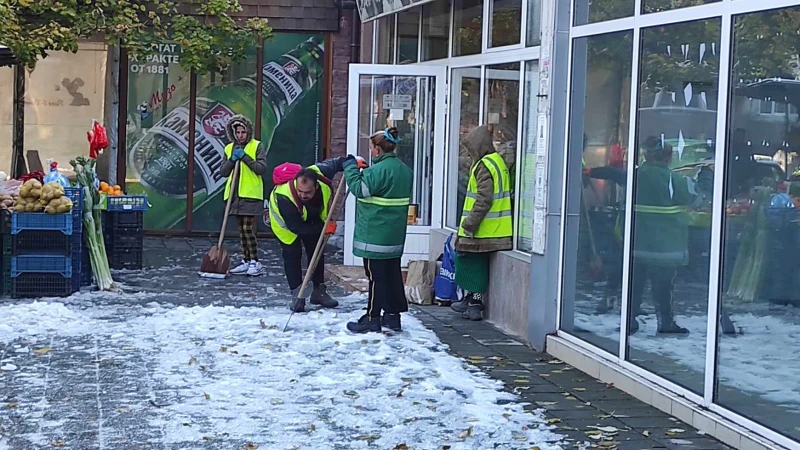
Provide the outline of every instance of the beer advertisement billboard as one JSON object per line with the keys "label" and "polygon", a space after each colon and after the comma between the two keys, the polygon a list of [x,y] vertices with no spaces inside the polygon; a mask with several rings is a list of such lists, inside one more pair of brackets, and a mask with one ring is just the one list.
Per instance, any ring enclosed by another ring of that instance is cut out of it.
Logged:
{"label": "beer advertisement billboard", "polygon": [[431,2],[434,0],[357,0],[360,16],[363,23],[407,9]]}
{"label": "beer advertisement billboard", "polygon": [[257,72],[262,71],[261,141],[268,152],[268,169],[264,176],[265,198],[272,188],[271,173],[276,165],[289,161],[304,164],[313,164],[320,156],[322,81],[324,62],[324,37],[320,35],[278,33],[264,43],[262,68],[257,67],[257,49],[253,49],[247,59],[230,67],[223,73],[207,74],[198,77],[196,101],[193,185],[188,189],[188,167],[190,112],[189,75],[179,68],[180,48],[173,44],[164,44],[156,54],[143,61],[130,61],[129,72],[127,149],[127,189],[129,193],[147,194],[152,209],[145,215],[145,228],[153,230],[186,229],[187,197],[193,197],[192,231],[214,231],[219,229],[224,211],[223,195],[226,179],[218,175],[228,140],[224,129],[228,119],[235,114],[243,114],[256,123]]}

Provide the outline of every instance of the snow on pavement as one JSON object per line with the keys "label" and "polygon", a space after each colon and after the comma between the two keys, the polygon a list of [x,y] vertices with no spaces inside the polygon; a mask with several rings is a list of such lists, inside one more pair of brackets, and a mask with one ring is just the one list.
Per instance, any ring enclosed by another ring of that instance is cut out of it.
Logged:
{"label": "snow on pavement", "polygon": [[108,304],[92,303],[92,295],[83,294],[67,300],[0,304],[0,450],[49,447],[117,449],[130,448],[233,449],[251,443],[262,449],[339,449],[378,448],[434,449],[449,445],[453,449],[560,449],[560,439],[540,414],[525,412],[515,395],[503,391],[501,383],[469,368],[464,361],[448,354],[446,345],[411,315],[404,316],[404,332],[396,335],[376,334],[352,335],[343,328],[346,321],[357,317],[364,300],[356,295],[342,299],[339,311],[317,311],[295,315],[286,333],[281,331],[288,317],[287,309],[224,306],[186,307],[137,301]]}

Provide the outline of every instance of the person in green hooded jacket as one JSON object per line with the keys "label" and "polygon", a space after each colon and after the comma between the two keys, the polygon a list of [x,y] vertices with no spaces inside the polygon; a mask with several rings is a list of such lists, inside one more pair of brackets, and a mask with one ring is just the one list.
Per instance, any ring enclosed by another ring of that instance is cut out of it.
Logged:
{"label": "person in green hooded jacket", "polygon": [[343,164],[345,180],[350,191],[356,198],[356,223],[353,241],[353,253],[364,260],[365,273],[369,281],[369,292],[367,312],[358,321],[347,323],[348,330],[355,333],[380,332],[383,325],[397,332],[401,330],[400,314],[409,310],[405,294],[401,263],[406,237],[408,212],[413,184],[412,170],[398,158],[394,152],[399,141],[397,128],[392,127],[374,134],[369,138],[372,166],[360,171],[360,162],[352,155]]}

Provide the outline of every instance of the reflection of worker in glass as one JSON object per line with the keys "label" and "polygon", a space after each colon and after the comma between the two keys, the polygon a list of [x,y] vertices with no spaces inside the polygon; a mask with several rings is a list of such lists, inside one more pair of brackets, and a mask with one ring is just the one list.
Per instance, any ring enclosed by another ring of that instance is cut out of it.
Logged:
{"label": "reflection of worker in glass", "polygon": [[686,209],[695,199],[694,181],[684,176],[671,172],[669,168],[673,153],[672,146],[664,142],[663,135],[660,139],[653,136],[647,138],[643,145],[646,160],[636,171],[636,203],[634,207],[635,229],[633,239],[634,259],[631,310],[629,325],[630,334],[639,330],[639,324],[635,317],[640,313],[643,296],[647,281],[650,280],[652,296],[656,307],[659,333],[687,334],[688,330],[676,325],[673,314],[673,300],[674,282],[679,268],[688,265],[688,218]]}
{"label": "reflection of worker in glass", "polygon": [[[611,142],[609,154],[609,162],[607,166],[583,169],[583,174],[586,178],[609,180],[620,186],[622,190],[617,207],[617,214],[614,225],[612,235],[609,239],[607,258],[605,264],[607,281],[603,300],[597,306],[597,312],[601,314],[609,311],[615,307],[621,294],[622,270],[622,264],[623,260],[622,251],[625,208],[625,198],[624,191],[627,180],[627,173],[624,167],[624,149],[615,137]],[[587,141],[586,135],[583,142]],[[589,180],[585,179],[587,185]]]}

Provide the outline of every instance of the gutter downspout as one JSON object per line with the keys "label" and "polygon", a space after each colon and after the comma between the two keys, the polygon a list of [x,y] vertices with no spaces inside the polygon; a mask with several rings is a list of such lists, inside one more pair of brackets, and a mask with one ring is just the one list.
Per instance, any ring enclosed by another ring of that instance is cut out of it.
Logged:
{"label": "gutter downspout", "polygon": [[354,0],[335,0],[335,5],[341,10],[351,10],[351,27],[352,27],[350,43],[350,63],[357,63],[360,61],[361,39],[361,25],[357,5]]}

